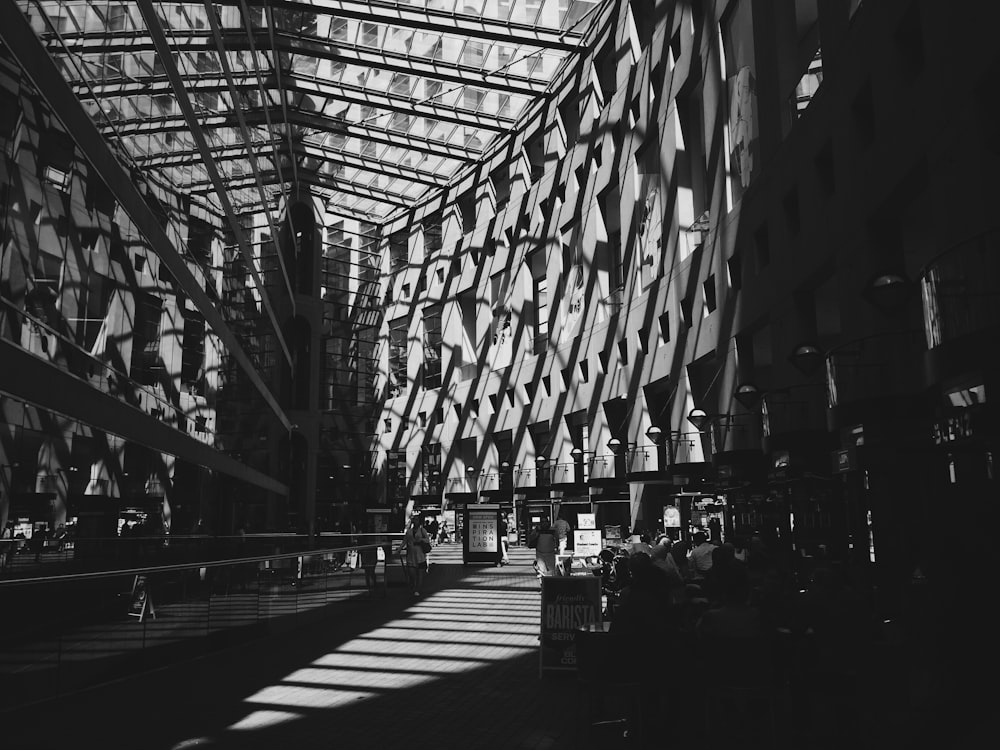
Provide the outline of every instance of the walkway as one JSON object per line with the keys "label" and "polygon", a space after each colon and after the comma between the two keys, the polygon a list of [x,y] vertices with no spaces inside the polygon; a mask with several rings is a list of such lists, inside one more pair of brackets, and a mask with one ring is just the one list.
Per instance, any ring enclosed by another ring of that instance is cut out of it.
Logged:
{"label": "walkway", "polygon": [[56,722],[51,702],[22,710],[4,719],[3,744],[12,748],[91,747],[116,748],[309,748],[359,747],[551,749],[581,747],[573,729],[578,695],[575,680],[554,676],[538,677],[538,587],[531,565],[533,550],[512,549],[512,565],[501,568],[462,565],[457,544],[435,549],[424,596],[416,599],[406,588],[390,587],[387,599],[334,606],[326,619],[206,656],[73,695],[60,700]]}

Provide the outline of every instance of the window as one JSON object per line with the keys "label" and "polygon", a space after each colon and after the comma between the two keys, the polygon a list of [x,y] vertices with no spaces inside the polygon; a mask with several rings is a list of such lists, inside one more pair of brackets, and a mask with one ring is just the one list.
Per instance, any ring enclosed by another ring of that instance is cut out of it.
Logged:
{"label": "window", "polygon": [[543,269],[540,275],[533,278],[533,300],[535,315],[535,325],[534,354],[542,354],[547,348],[549,336],[549,320],[547,278]]}
{"label": "window", "polygon": [[388,451],[386,455],[386,489],[387,499],[391,501],[405,498],[407,479],[407,464],[405,451]]}
{"label": "window", "polygon": [[658,320],[660,332],[660,338],[663,343],[667,343],[671,340],[670,325],[670,316],[669,312],[664,312],[659,316]]}
{"label": "window", "polygon": [[389,241],[389,245],[390,265],[389,272],[394,273],[407,267],[408,263],[408,234],[406,230],[402,230],[390,234]]}
{"label": "window", "polygon": [[389,332],[389,398],[405,393],[407,382],[407,355],[408,333],[408,318],[403,317],[391,321]]}
{"label": "window", "polygon": [[64,191],[68,189],[74,161],[74,144],[70,137],[58,130],[49,127],[41,136],[39,140],[39,168],[45,180],[58,189]]}
{"label": "window", "polygon": [[151,385],[159,382],[157,377],[163,368],[159,350],[160,346],[160,331],[162,308],[162,299],[140,292],[136,294],[135,321],[133,332],[131,367],[130,371],[133,379],[142,384]]}
{"label": "window", "polygon": [[442,333],[441,325],[442,319],[442,308],[438,306],[424,308],[423,324],[424,330],[423,349],[424,355],[423,387],[427,389],[436,388],[441,385]]}
{"label": "window", "polygon": [[422,494],[438,494],[442,491],[441,468],[441,445],[437,443],[425,445],[421,453],[421,472],[423,479]]}
{"label": "window", "polygon": [[423,239],[425,256],[429,257],[442,248],[442,228],[443,216],[440,210],[424,218],[422,225],[423,231]]}
{"label": "window", "polygon": [[715,311],[716,307],[716,292],[715,279],[714,274],[708,277],[703,284],[703,289],[705,305],[705,309],[707,313],[711,313]]}
{"label": "window", "polygon": [[735,254],[729,258],[727,264],[730,289],[737,291],[741,288],[742,280],[741,256]]}
{"label": "window", "polygon": [[199,313],[184,309],[183,311],[184,323],[182,345],[181,383],[191,385],[198,383],[201,379],[203,374],[204,356],[205,322]]}

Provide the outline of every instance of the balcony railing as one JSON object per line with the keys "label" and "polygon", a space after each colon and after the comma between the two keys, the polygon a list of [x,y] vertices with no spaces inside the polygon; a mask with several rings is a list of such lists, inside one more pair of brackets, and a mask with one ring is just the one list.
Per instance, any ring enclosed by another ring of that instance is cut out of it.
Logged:
{"label": "balcony railing", "polygon": [[467,476],[451,477],[446,480],[446,492],[455,493],[472,493],[478,491],[478,474],[471,477]]}
{"label": "balcony railing", "polygon": [[551,469],[551,485],[580,484],[586,482],[586,464],[582,462],[557,463]]}
{"label": "balcony railing", "polygon": [[549,485],[551,471],[550,467],[544,466],[540,467],[530,467],[520,468],[513,472],[514,487],[545,487]]}
{"label": "balcony railing", "polygon": [[589,480],[608,479],[612,479],[617,477],[616,468],[616,457],[612,454],[603,454],[592,457],[589,464]]}
{"label": "balcony railing", "polygon": [[657,451],[657,447],[654,445],[629,450],[626,455],[626,466],[629,474],[649,472],[655,472],[660,470]]}
{"label": "balcony railing", "polygon": [[920,389],[922,371],[916,359],[924,348],[923,336],[918,332],[904,332],[872,336],[848,343],[831,351],[826,359],[828,400],[830,407],[852,403],[863,399],[878,398],[893,395],[913,393]]}

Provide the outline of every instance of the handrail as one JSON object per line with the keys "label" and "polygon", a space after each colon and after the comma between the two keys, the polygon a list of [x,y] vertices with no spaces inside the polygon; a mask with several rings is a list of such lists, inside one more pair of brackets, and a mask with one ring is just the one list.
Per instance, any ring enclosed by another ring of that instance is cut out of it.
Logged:
{"label": "handrail", "polygon": [[[242,558],[232,558],[210,561],[198,561],[168,565],[138,567],[51,576],[10,579],[0,579],[0,587],[30,584],[59,583],[77,580],[85,580],[162,572],[172,572],[198,568],[207,568],[246,564],[288,559],[343,552],[349,550],[374,549],[387,546],[383,544],[355,545],[346,548],[310,550]],[[386,533],[381,536],[404,536],[397,533],[393,534]],[[394,541],[390,539],[388,543],[390,547]]]}

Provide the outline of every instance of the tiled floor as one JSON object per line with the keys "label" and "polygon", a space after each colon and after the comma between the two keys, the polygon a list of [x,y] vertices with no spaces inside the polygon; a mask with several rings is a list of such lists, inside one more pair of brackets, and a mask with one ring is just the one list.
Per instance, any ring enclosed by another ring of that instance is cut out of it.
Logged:
{"label": "tiled floor", "polygon": [[423,596],[417,598],[406,588],[392,587],[385,599],[331,607],[329,618],[237,647],[25,709],[4,718],[3,745],[12,748],[88,747],[121,748],[320,748],[359,747],[551,749],[588,747],[585,735],[575,729],[583,715],[576,681],[559,675],[538,675],[538,584],[530,565],[534,551],[513,549],[510,567],[462,566],[457,544],[435,549]]}

